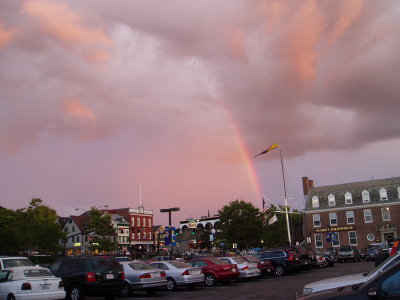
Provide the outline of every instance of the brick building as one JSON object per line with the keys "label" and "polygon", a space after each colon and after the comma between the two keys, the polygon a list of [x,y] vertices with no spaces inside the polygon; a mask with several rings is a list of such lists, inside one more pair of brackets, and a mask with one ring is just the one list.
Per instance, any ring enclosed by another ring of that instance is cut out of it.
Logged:
{"label": "brick building", "polygon": [[302,177],[305,201],[304,234],[310,243],[311,247],[319,249],[325,249],[329,247],[339,247],[345,245],[352,245],[362,249],[370,243],[377,242],[389,243],[400,236],[400,177],[383,179],[326,186],[315,187],[313,181],[307,177]]}

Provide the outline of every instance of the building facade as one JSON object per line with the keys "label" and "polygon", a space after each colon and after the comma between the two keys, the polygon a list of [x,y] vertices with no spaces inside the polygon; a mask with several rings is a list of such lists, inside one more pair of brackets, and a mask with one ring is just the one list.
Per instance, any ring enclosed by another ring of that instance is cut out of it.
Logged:
{"label": "building facade", "polygon": [[129,210],[129,220],[131,229],[130,234],[131,234],[130,241],[130,245],[137,249],[141,250],[145,250],[149,251],[153,249],[154,244],[153,233],[153,211],[144,209],[145,207],[141,206],[136,209],[131,207]]}
{"label": "building facade", "polygon": [[400,177],[375,180],[317,187],[314,186],[314,182],[307,177],[302,177],[305,201],[304,234],[312,248],[325,249],[329,247],[337,247],[349,245],[362,249],[371,243],[380,242],[388,244],[399,237],[400,223]]}

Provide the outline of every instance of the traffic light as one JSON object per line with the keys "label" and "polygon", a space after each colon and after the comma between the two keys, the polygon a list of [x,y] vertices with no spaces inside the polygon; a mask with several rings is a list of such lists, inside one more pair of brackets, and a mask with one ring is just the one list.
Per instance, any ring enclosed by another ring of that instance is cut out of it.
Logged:
{"label": "traffic light", "polygon": [[193,235],[195,235],[195,229],[193,229],[191,233]]}

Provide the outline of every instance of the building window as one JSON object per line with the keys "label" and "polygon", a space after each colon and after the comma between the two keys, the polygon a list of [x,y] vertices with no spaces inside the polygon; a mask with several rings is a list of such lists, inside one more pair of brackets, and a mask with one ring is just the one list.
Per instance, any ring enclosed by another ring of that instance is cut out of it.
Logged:
{"label": "building window", "polygon": [[135,226],[135,218],[133,217],[131,217],[131,220],[132,226]]}
{"label": "building window", "polygon": [[352,211],[346,211],[346,214],[347,224],[353,224],[355,223],[354,212]]}
{"label": "building window", "polygon": [[330,226],[336,226],[338,225],[337,218],[337,214],[335,213],[329,213]]}
{"label": "building window", "polygon": [[152,238],[152,233],[150,232],[148,232],[148,239],[151,240]]}
{"label": "building window", "polygon": [[323,247],[322,234],[318,233],[320,234],[316,234],[314,235],[315,239],[315,247],[317,248],[321,248]]}
{"label": "building window", "polygon": [[140,219],[141,218],[137,217],[137,226],[139,226],[140,228],[141,224]]}
{"label": "building window", "polygon": [[382,216],[382,220],[385,221],[390,221],[391,219],[390,215],[390,211],[389,207],[383,207],[385,208],[381,208]]}
{"label": "building window", "polygon": [[142,226],[144,227],[148,226],[147,225],[146,219],[148,218],[142,218]]}
{"label": "building window", "polygon": [[137,232],[137,239],[140,240],[140,232]]}
{"label": "building window", "polygon": [[380,196],[380,200],[385,201],[383,200],[388,200],[387,190],[385,188],[381,188],[379,191]]}
{"label": "building window", "polygon": [[75,232],[75,226],[72,226],[72,232]]}
{"label": "building window", "polygon": [[371,209],[366,209],[362,212],[364,212],[364,217],[365,223],[372,223],[373,221],[372,217],[372,213]]}
{"label": "building window", "polygon": [[85,242],[89,241],[88,240],[88,236],[86,234],[84,237]]}
{"label": "building window", "polygon": [[349,238],[349,244],[352,245],[357,245],[357,238],[356,231],[350,231],[348,232]]}
{"label": "building window", "polygon": [[340,247],[340,241],[339,232],[332,232],[331,240],[333,248],[334,247]]}
{"label": "building window", "polygon": [[353,203],[352,198],[352,194],[350,192],[346,192],[348,193],[345,193],[345,204],[351,204]]}
{"label": "building window", "polygon": [[370,196],[368,191],[366,190],[365,189],[362,193],[362,198],[363,202],[370,202]]}
{"label": "building window", "polygon": [[73,235],[72,237],[72,243],[76,242],[75,241],[75,237]]}
{"label": "building window", "polygon": [[331,206],[335,206],[336,204],[335,199],[335,195],[331,194],[328,196],[328,205]]}
{"label": "building window", "polygon": [[372,242],[376,239],[375,238],[374,234],[370,233],[367,235],[367,240],[371,242]]}
{"label": "building window", "polygon": [[152,227],[152,225],[151,218],[148,218],[148,227]]}
{"label": "building window", "polygon": [[315,214],[314,216],[313,214],[313,221],[314,227],[320,227],[321,225],[320,216],[319,214]]}
{"label": "building window", "polygon": [[313,196],[315,197],[312,197],[312,207],[314,208],[318,208],[319,206],[319,200],[317,196]]}
{"label": "building window", "polygon": [[81,237],[77,236],[77,242],[80,242],[80,238]]}

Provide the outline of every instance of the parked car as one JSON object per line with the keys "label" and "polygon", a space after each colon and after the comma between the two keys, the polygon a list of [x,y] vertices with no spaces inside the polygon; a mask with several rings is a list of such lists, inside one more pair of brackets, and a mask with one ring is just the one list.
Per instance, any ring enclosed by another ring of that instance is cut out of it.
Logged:
{"label": "parked car", "polygon": [[258,258],[263,261],[270,261],[274,268],[275,275],[280,276],[296,271],[300,270],[301,266],[301,263],[298,255],[296,251],[285,249],[286,250],[274,249],[270,249],[257,254]]}
{"label": "parked car", "polygon": [[381,260],[381,261],[387,258],[389,255],[388,249],[381,243],[375,243],[367,246],[365,250],[365,260],[369,261],[376,260]]}
{"label": "parked car", "polygon": [[29,258],[25,257],[5,256],[0,256],[0,270],[6,268],[16,267],[23,266],[35,266],[35,265]]}
{"label": "parked car", "polygon": [[91,296],[104,296],[105,299],[110,300],[115,299],[117,294],[122,288],[124,284],[124,272],[118,261],[114,257],[106,256],[78,256],[76,257],[69,257],[59,258],[50,265],[49,269],[56,277],[61,277],[64,283],[67,294],[66,298],[73,300],[82,300],[86,295]]}
{"label": "parked car", "polygon": [[217,258],[227,263],[234,264],[236,264],[239,272],[239,279],[243,279],[250,278],[259,277],[261,276],[261,272],[259,268],[257,267],[257,263],[253,262],[250,262],[244,259],[239,256],[232,256],[228,257],[219,257]]}
{"label": "parked car", "polygon": [[254,256],[240,256],[244,259],[249,262],[253,262],[257,264],[257,266],[260,270],[261,274],[261,276],[264,276],[268,274],[272,274],[272,273],[274,270],[273,266],[271,261],[265,260],[263,261],[258,258]]}
{"label": "parked car", "polygon": [[137,260],[132,261],[124,261],[120,262],[125,274],[125,282],[123,287],[120,292],[122,296],[129,296],[136,290],[146,290],[149,295],[155,294],[158,288],[164,288],[167,286],[166,273],[162,270],[160,270],[152,266],[145,262]]}
{"label": "parked car", "polygon": [[381,273],[400,261],[400,253],[398,253],[391,257],[378,266],[366,273],[360,273],[330,278],[310,283],[305,285],[303,289],[302,295],[304,296],[323,291],[337,288],[349,285],[352,285],[366,282],[367,281]]}
{"label": "parked car", "polygon": [[328,264],[328,267],[332,267],[337,261],[337,253],[334,251],[329,250],[331,249],[327,249],[327,250],[323,252],[323,255]]}
{"label": "parked car", "polygon": [[398,262],[385,270],[376,274],[376,276],[372,277],[366,282],[355,284],[349,284],[344,287],[332,289],[318,293],[298,298],[298,300],[312,300],[310,299],[318,300],[360,300],[383,299],[400,299],[400,263]]}
{"label": "parked car", "polygon": [[167,284],[167,290],[175,290],[179,286],[185,286],[192,289],[196,284],[203,283],[205,278],[201,268],[196,268],[186,263],[181,261],[174,260],[170,261],[154,262],[149,264],[158,269],[164,270],[166,274]]}
{"label": "parked car", "polygon": [[313,257],[313,251],[311,254],[309,250],[314,251],[310,248],[295,245],[297,246],[290,245],[292,246],[288,246],[277,248],[275,249],[280,249],[284,250],[295,251],[297,254],[299,258],[300,264],[300,268],[301,270],[305,270],[309,269],[313,267],[315,262],[315,257]]}
{"label": "parked car", "polygon": [[328,266],[328,262],[325,257],[324,253],[319,251],[314,250],[314,254],[315,258],[314,267],[317,268],[323,268]]}
{"label": "parked car", "polygon": [[343,246],[339,248],[338,255],[338,262],[346,262],[351,260],[352,261],[356,262],[361,261],[361,255],[359,250],[353,246]]}
{"label": "parked car", "polygon": [[[155,256],[146,260],[147,262],[160,261],[167,261],[171,260],[169,256]],[[176,259],[173,255],[172,258],[172,260],[175,260]]]}
{"label": "parked car", "polygon": [[215,285],[217,281],[223,281],[227,282],[231,280],[237,279],[239,277],[239,273],[236,264],[228,264],[225,262],[213,257],[208,257],[204,258],[195,258],[186,262],[193,267],[201,267],[204,275],[205,275],[205,283],[207,286],[211,286]]}
{"label": "parked car", "polygon": [[65,299],[66,293],[64,289],[64,285],[61,278],[55,277],[48,269],[34,266],[24,266],[20,267],[13,267],[4,269],[0,271],[0,299],[3,300],[27,299],[32,300]]}

